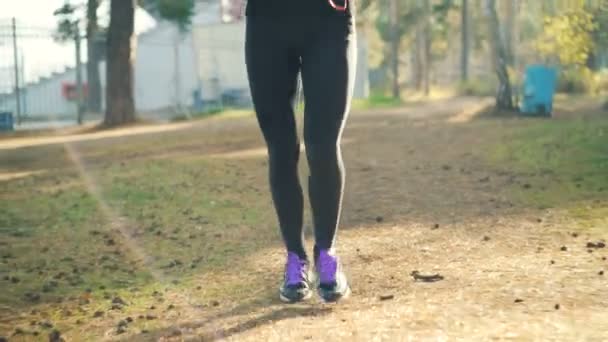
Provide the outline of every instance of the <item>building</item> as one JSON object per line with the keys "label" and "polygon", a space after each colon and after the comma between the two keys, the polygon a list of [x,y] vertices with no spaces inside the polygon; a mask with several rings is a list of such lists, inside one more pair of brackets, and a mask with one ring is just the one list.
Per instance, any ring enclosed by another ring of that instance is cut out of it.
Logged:
{"label": "building", "polygon": [[[243,50],[245,24],[241,17],[235,15],[234,9],[227,13],[220,1],[212,3],[198,3],[192,29],[188,32],[181,32],[171,23],[160,21],[151,29],[137,36],[134,89],[137,112],[142,117],[168,119],[185,113],[205,110],[210,105],[212,106],[230,101],[230,105],[245,106],[251,105]],[[67,69],[41,78],[35,82],[23,85],[20,92],[22,116],[32,120],[66,118],[76,118],[76,103],[65,89],[74,86],[76,77],[75,67]],[[358,79],[356,83],[355,97],[366,97],[369,91],[367,72],[367,48],[364,39],[360,39],[359,52]],[[0,94],[0,111],[9,111],[16,112],[16,97],[14,93]],[[102,88],[105,89],[105,61],[100,66]],[[86,72],[83,66],[82,75],[86,83]]]}

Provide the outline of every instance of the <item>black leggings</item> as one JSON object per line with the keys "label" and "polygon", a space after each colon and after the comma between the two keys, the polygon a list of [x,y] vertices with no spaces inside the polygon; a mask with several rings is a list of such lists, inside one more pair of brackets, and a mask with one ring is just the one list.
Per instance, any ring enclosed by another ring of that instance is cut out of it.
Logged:
{"label": "black leggings", "polygon": [[337,15],[315,16],[317,17],[292,15],[284,17],[251,16],[247,18],[246,41],[246,58],[250,87],[258,121],[268,147],[270,184],[282,234],[287,250],[307,258],[303,242],[303,195],[298,176],[298,165],[300,146],[294,115],[294,99],[297,87],[297,74],[301,72],[305,100],[304,139],[310,171],[309,182],[309,195],[313,214],[316,254],[321,249],[332,249],[340,216],[345,176],[340,147],[340,141],[352,94],[356,64],[356,42],[354,28],[354,19],[347,15]]}

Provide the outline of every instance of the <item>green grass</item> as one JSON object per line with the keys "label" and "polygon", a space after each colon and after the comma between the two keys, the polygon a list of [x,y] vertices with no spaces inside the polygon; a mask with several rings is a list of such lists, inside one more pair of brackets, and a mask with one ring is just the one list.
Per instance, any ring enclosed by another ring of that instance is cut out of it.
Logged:
{"label": "green grass", "polygon": [[397,99],[391,96],[388,96],[381,93],[374,92],[366,99],[357,99],[353,100],[353,109],[360,110],[379,108],[385,108],[396,107],[402,105],[403,103],[401,99]]}
{"label": "green grass", "polygon": [[[259,158],[235,161],[207,156],[198,132],[181,133],[169,136],[161,135],[126,138],[123,143],[84,143],[73,147],[87,163],[85,170],[99,192],[97,196],[69,162],[61,145],[1,152],[0,157],[15,161],[8,170],[45,170],[41,174],[0,183],[0,288],[0,312],[0,336],[10,335],[14,326],[23,326],[19,317],[26,317],[33,308],[42,312],[64,331],[79,328],[74,322],[78,319],[93,324],[92,314],[97,310],[107,311],[111,304],[106,297],[119,295],[131,302],[123,314],[143,312],[156,300],[150,294],[156,289],[170,288],[177,293],[204,285],[192,300],[206,304],[210,301],[245,292],[235,282],[235,291],[200,282],[201,277],[212,283],[217,275],[233,272],[236,266],[248,256],[277,242],[278,238],[268,197],[263,193],[266,177]],[[228,142],[239,142],[240,137],[214,135],[204,137],[213,146],[230,146]],[[169,153],[176,152],[169,158],[156,158],[161,144]],[[92,302],[84,306],[77,304],[84,294]],[[180,155],[181,149],[196,145],[197,150]],[[147,256],[145,263],[133,252],[136,248]],[[123,235],[115,222],[122,222],[121,228],[129,235]],[[27,294],[40,296],[33,301]],[[66,307],[72,312],[68,315],[63,313]],[[226,115],[238,116],[243,114],[234,112]],[[104,205],[111,209],[109,213],[103,210]]]}
{"label": "green grass", "polygon": [[505,126],[506,134],[500,143],[488,148],[488,160],[498,168],[514,174],[515,180],[511,185],[511,192],[514,199],[526,205],[543,208],[566,207],[573,216],[582,220],[586,225],[596,225],[608,215],[606,200],[608,196],[608,119],[599,117],[555,120],[531,119],[523,120],[516,125]]}

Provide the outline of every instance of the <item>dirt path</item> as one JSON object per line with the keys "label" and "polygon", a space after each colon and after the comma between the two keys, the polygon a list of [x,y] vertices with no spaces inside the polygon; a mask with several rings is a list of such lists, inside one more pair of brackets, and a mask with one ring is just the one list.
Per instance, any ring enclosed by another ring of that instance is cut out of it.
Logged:
{"label": "dirt path", "polygon": [[[605,250],[589,250],[585,244],[598,236],[571,234],[568,218],[555,211],[521,207],[510,201],[504,188],[513,182],[513,175],[489,170],[479,158],[479,147],[495,138],[497,126],[487,130],[486,124],[452,124],[463,120],[453,120],[479,105],[478,100],[466,99],[354,115],[347,130],[344,148],[349,172],[346,206],[339,242],[341,254],[352,280],[354,295],[349,301],[336,306],[313,303],[290,307],[277,303],[274,289],[282,258],[280,250],[265,251],[238,268],[240,272],[268,272],[267,289],[253,291],[265,297],[250,304],[234,304],[227,318],[188,321],[169,328],[170,332],[179,327],[179,339],[225,338],[237,341],[327,340],[366,341],[506,339],[525,340],[602,340],[608,339],[608,280],[598,273],[608,267]],[[425,273],[440,273],[445,279],[435,283],[416,282],[410,274],[416,270]]]}
{"label": "dirt path", "polygon": [[[240,288],[234,297],[248,300],[224,300],[221,304],[202,307],[170,293],[166,295],[180,310],[163,316],[163,328],[129,335],[114,335],[112,328],[105,331],[107,340],[188,341],[223,339],[238,341],[376,341],[437,340],[586,340],[599,341],[608,339],[608,273],[607,248],[587,248],[587,242],[605,239],[607,234],[588,233],[576,229],[576,222],[558,208],[550,209],[529,208],[515,202],[509,197],[509,186],[526,182],[525,175],[495,170],[483,160],[482,146],[500,140],[500,129],[509,122],[467,122],[470,110],[480,104],[477,99],[457,99],[428,104],[413,105],[405,108],[353,114],[346,132],[344,147],[348,176],[343,226],[339,236],[339,251],[353,286],[353,298],[337,305],[324,305],[316,299],[306,304],[287,306],[277,303],[276,294],[282,266],[282,250],[277,246],[263,249],[219,274],[212,274],[212,285],[201,281],[204,286],[233,288],[233,284],[254,279],[262,280]],[[186,142],[190,136],[208,137],[194,145],[180,144],[148,153],[152,158],[184,158],[207,151],[211,157],[237,160],[263,156],[255,122],[249,118],[223,122],[200,123],[183,129],[180,134]],[[424,274],[441,274],[445,279],[429,283],[414,280],[412,271]],[[209,142],[212,136],[225,136],[234,136],[232,145],[223,147]],[[262,169],[252,171],[252,180],[264,183],[265,175]],[[75,341],[79,339],[75,330],[69,336]],[[92,324],[85,329],[101,329]],[[138,159],[146,153],[129,156]]]}

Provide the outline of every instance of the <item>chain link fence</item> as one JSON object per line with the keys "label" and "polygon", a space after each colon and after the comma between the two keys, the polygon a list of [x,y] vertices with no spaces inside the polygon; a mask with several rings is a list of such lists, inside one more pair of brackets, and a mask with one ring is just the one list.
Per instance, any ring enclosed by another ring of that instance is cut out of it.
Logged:
{"label": "chain link fence", "polygon": [[59,126],[73,124],[77,118],[78,110],[77,98],[75,94],[76,80],[76,51],[73,42],[59,43],[53,38],[54,28],[48,27],[25,26],[15,19],[0,19],[0,112],[12,114],[15,124],[20,127],[34,128],[38,126]]}

